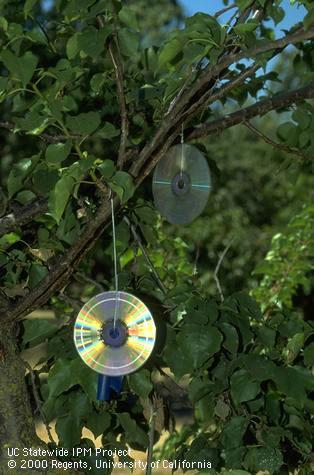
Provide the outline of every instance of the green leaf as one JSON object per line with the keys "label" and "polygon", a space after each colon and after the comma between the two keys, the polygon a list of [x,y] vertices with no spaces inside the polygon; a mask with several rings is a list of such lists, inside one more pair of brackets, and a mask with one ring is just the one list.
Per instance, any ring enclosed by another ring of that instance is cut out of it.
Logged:
{"label": "green leaf", "polygon": [[145,448],[148,441],[147,434],[136,424],[135,420],[131,418],[131,416],[127,413],[118,413],[117,415],[121,425],[123,428],[127,442],[136,443]]}
{"label": "green leaf", "polygon": [[267,471],[271,474],[275,473],[279,470],[283,463],[283,458],[280,450],[267,447],[260,447],[256,448],[251,448],[249,449],[245,459],[245,467],[255,472],[261,471]]}
{"label": "green leaf", "polygon": [[66,391],[76,384],[76,383],[73,379],[72,364],[72,360],[59,359],[50,370],[48,377],[49,398],[55,398],[65,391]]}
{"label": "green leaf", "polygon": [[106,38],[110,35],[111,29],[109,26],[107,26],[99,30],[95,28],[91,27],[85,31],[76,33],[68,40],[66,48],[68,59],[74,59],[79,52],[83,58],[85,56],[90,56],[95,59],[104,51],[105,43]]}
{"label": "green leaf", "polygon": [[152,385],[150,373],[148,370],[144,369],[140,371],[129,376],[129,385],[132,390],[141,397],[146,398],[147,398],[153,388],[153,383]]}
{"label": "green leaf", "polygon": [[112,160],[106,159],[98,167],[99,170],[102,176],[106,179],[110,179],[113,175],[115,171],[115,164]]}
{"label": "green leaf", "polygon": [[245,417],[241,416],[235,416],[225,425],[221,436],[221,440],[224,447],[229,449],[233,448],[237,448],[243,445],[242,443],[243,437],[246,431],[248,425],[248,421]]}
{"label": "green leaf", "polygon": [[254,31],[260,24],[256,22],[250,21],[252,22],[244,23],[240,24],[235,26],[234,29],[236,32],[236,33],[241,35],[247,33]]}
{"label": "green leaf", "polygon": [[122,171],[117,171],[109,182],[111,187],[118,195],[122,203],[126,202],[133,196],[135,189],[133,180],[132,176],[127,173]]}
{"label": "green leaf", "polygon": [[292,337],[288,343],[286,348],[288,351],[288,362],[291,363],[296,358],[303,347],[304,343],[304,333],[297,333]]}
{"label": "green leaf", "polygon": [[92,408],[85,394],[81,391],[76,391],[65,399],[65,406],[66,414],[59,417],[57,417],[56,427],[56,431],[58,435],[60,444],[65,447],[70,448],[80,443],[83,425],[88,417]]}
{"label": "green leaf", "polygon": [[259,394],[260,390],[260,386],[258,382],[253,381],[249,373],[245,370],[242,369],[237,371],[232,375],[231,380],[231,394],[233,399],[236,404],[243,402],[249,401],[255,398]]}
{"label": "green leaf", "polygon": [[10,50],[6,49],[1,52],[0,57],[6,67],[15,79],[17,79],[21,81],[25,87],[31,79],[33,75],[36,68],[39,59],[28,50],[23,56],[19,57],[13,54]]}
{"label": "green leaf", "polygon": [[42,115],[35,110],[32,110],[26,114],[24,118],[16,118],[15,120],[16,128],[17,130],[21,129],[27,131],[31,135],[38,135],[44,131],[49,124],[49,120],[47,116]]}
{"label": "green leaf", "polygon": [[11,170],[8,178],[7,183],[9,198],[12,198],[13,195],[23,187],[23,183],[25,179],[29,174],[32,168],[33,162],[31,158],[26,159],[21,159],[18,163],[14,164],[12,170]]}
{"label": "green leaf", "polygon": [[311,114],[309,114],[307,109],[304,107],[300,106],[293,112],[292,117],[292,119],[297,122],[300,127],[304,130],[308,128],[311,122]]}
{"label": "green leaf", "polygon": [[235,354],[237,353],[239,343],[239,339],[238,334],[234,326],[229,324],[230,323],[222,323],[221,325],[221,329],[225,337],[222,346],[227,349],[230,353]]}
{"label": "green leaf", "polygon": [[138,24],[136,12],[133,9],[131,5],[131,7],[127,6],[123,6],[119,12],[118,15],[120,21],[125,25],[135,30],[138,30]]}
{"label": "green leaf", "polygon": [[55,220],[59,223],[61,218],[63,214],[74,186],[75,182],[74,178],[72,176],[64,175],[60,179],[56,184],[54,190],[50,193],[48,205],[51,213]]}
{"label": "green leaf", "polygon": [[67,116],[66,121],[67,126],[72,132],[88,136],[94,132],[99,126],[101,122],[100,114],[97,112],[92,112],[82,113],[76,116]]}
{"label": "green leaf", "polygon": [[169,63],[172,63],[175,58],[180,54],[182,54],[183,42],[174,36],[173,38],[168,41],[163,47],[159,55],[158,61],[159,65],[159,66],[163,66]]}
{"label": "green leaf", "polygon": [[48,269],[46,267],[39,264],[32,264],[30,268],[29,275],[28,285],[30,289],[32,289],[36,287],[44,278],[48,273]]}
{"label": "green leaf", "polygon": [[35,318],[37,319],[27,319],[23,321],[24,332],[23,335],[23,346],[29,344],[32,346],[34,346],[45,340],[48,337],[55,333],[58,329],[60,325],[56,320],[48,319],[41,319]]}
{"label": "green leaf", "polygon": [[59,179],[59,175],[57,170],[48,169],[48,166],[47,168],[36,171],[32,174],[32,180],[35,188],[38,193],[46,194],[53,190],[55,186]]}
{"label": "green leaf", "polygon": [[139,47],[139,35],[130,30],[126,28],[123,28],[118,31],[118,36],[121,53],[126,56],[131,58],[135,57]]}
{"label": "green leaf", "polygon": [[309,344],[304,350],[304,362],[306,366],[314,366],[314,343]]}
{"label": "green leaf", "polygon": [[86,427],[92,431],[96,439],[99,435],[101,435],[102,434],[110,428],[111,422],[111,416],[110,414],[106,412],[98,413],[97,411],[93,410],[93,412],[88,416],[87,420]]}
{"label": "green leaf", "polygon": [[114,125],[108,122],[104,122],[104,126],[100,129],[97,132],[97,136],[103,139],[107,139],[109,140],[120,135],[120,130],[116,128],[115,127]]}
{"label": "green leaf", "polygon": [[31,191],[29,190],[25,190],[18,193],[15,199],[17,201],[21,204],[24,205],[36,199],[36,195]]}
{"label": "green leaf", "polygon": [[25,4],[24,5],[24,14],[25,18],[27,18],[32,10],[34,6],[35,6],[38,1],[39,0],[26,0]]}
{"label": "green leaf", "polygon": [[214,411],[217,416],[224,420],[227,418],[230,412],[230,407],[221,399],[219,399],[215,407],[215,409]]}
{"label": "green leaf", "polygon": [[313,25],[314,25],[314,8],[312,8],[305,17],[303,21],[303,23],[306,31],[307,30]]}
{"label": "green leaf", "polygon": [[48,163],[48,164],[53,165],[60,165],[68,156],[71,150],[72,144],[72,142],[73,141],[69,140],[65,143],[52,144],[47,147],[45,156]]}
{"label": "green leaf", "polygon": [[294,124],[290,122],[285,122],[278,127],[277,132],[278,137],[283,141],[288,141],[289,139],[293,134],[294,137],[296,130],[296,128]]}
{"label": "green leaf", "polygon": [[197,369],[201,366],[212,356],[219,351],[223,337],[220,332],[215,327],[190,324],[185,324],[178,337],[178,343],[187,360],[189,361],[192,369]]}
{"label": "green leaf", "polygon": [[0,250],[5,250],[12,245],[17,242],[20,241],[21,237],[21,236],[14,232],[13,232],[3,235],[0,239]]}
{"label": "green leaf", "polygon": [[71,413],[69,415],[58,417],[56,424],[55,429],[58,435],[59,442],[62,446],[67,448],[71,448],[80,443],[83,424],[83,421],[77,420],[73,420]]}

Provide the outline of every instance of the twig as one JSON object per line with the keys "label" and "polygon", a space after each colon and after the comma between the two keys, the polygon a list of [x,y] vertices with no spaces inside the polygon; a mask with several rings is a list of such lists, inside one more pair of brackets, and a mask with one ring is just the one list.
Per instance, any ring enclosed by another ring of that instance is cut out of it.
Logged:
{"label": "twig", "polygon": [[104,292],[104,288],[102,284],[101,284],[95,280],[87,276],[82,272],[76,272],[74,276],[74,277],[78,277],[85,281],[86,282],[93,284],[100,292]]}
{"label": "twig", "polygon": [[152,403],[149,398],[148,401],[150,402],[151,410],[151,414],[149,424],[149,431],[148,436],[149,442],[147,452],[147,460],[146,475],[151,475],[152,471],[153,449],[154,445],[155,433],[155,426],[157,414],[157,398],[155,394],[153,394],[152,399]]}
{"label": "twig", "polygon": [[216,267],[214,272],[214,276],[220,297],[222,303],[224,301],[224,297],[220,283],[218,276],[218,273],[219,271],[224,258],[225,257],[233,242],[234,238],[232,238],[225,248],[221,255],[219,259]]}
{"label": "twig", "polygon": [[162,375],[171,381],[171,383],[177,387],[181,392],[186,394],[186,390],[179,385],[171,376],[164,371],[161,367],[157,366],[157,368],[161,375]]}
{"label": "twig", "polygon": [[131,222],[127,216],[124,216],[124,220],[127,224],[129,227],[134,238],[142,252],[143,255],[147,263],[151,270],[157,284],[162,292],[165,294],[167,293],[167,290],[160,278],[151,260],[148,255],[139,235],[138,234],[135,227]]}
{"label": "twig", "polygon": [[258,129],[253,126],[250,122],[244,120],[243,124],[254,134],[273,147],[273,148],[278,149],[285,152],[299,156],[303,159],[306,160],[313,160],[314,156],[307,156],[304,154],[299,150],[292,147],[287,146],[283,144],[278,143],[274,141],[263,133]]}
{"label": "twig", "polygon": [[[42,139],[44,141],[50,144],[58,143],[61,142],[65,142],[69,138],[64,135],[60,134],[56,134],[54,135],[43,132],[37,136],[29,136],[32,137],[38,137]],[[15,125],[11,123],[4,121],[0,121],[0,128],[6,129],[10,132],[18,135],[19,134],[26,135],[26,131],[24,134],[24,132],[19,130],[15,133]],[[78,136],[71,136],[72,138],[76,138]]]}
{"label": "twig", "polygon": [[214,18],[218,18],[222,15],[230,10],[238,7],[238,5],[234,4],[232,4],[222,9],[215,13]]}
{"label": "twig", "polygon": [[217,133],[253,118],[257,116],[261,116],[273,110],[278,109],[285,108],[292,104],[300,102],[306,99],[314,99],[314,83],[307,86],[295,90],[282,93],[266,99],[263,99],[252,105],[227,115],[216,120],[208,123],[198,125],[191,130],[186,131],[186,139],[191,140]]}
{"label": "twig", "polygon": [[74,310],[79,311],[82,307],[83,303],[78,300],[72,298],[62,292],[58,296],[58,298],[69,304],[73,309]]}
{"label": "twig", "polygon": [[[121,122],[121,135],[117,166],[120,169],[122,169],[124,164],[126,148],[128,138],[129,130],[129,124],[126,103],[123,84],[124,80],[123,64],[119,46],[118,38],[115,30],[113,37],[114,39],[114,44],[115,48],[113,48],[113,42],[110,40],[108,48],[109,53],[114,69],[116,78],[117,86],[117,90],[118,98],[120,106]],[[104,23],[100,15],[96,17],[100,26],[103,27]]]}
{"label": "twig", "polygon": [[56,443],[52,436],[51,429],[51,428],[48,423],[45,415],[42,409],[42,402],[40,398],[39,393],[36,386],[36,381],[35,374],[31,366],[27,361],[23,361],[25,366],[28,370],[29,372],[31,377],[31,381],[33,392],[34,397],[36,402],[37,408],[39,412],[43,422],[46,428],[49,439],[51,443],[55,445]]}

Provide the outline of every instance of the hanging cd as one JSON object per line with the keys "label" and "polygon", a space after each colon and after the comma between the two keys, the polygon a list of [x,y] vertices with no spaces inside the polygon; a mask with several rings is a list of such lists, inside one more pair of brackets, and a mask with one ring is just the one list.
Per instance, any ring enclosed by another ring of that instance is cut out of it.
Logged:
{"label": "hanging cd", "polygon": [[74,342],[80,356],[87,365],[98,373],[109,376],[122,376],[133,372],[140,368],[147,360],[151,354],[154,347],[156,336],[156,328],[152,315],[143,302],[136,297],[126,292],[111,292],[103,292],[89,300],[83,307],[79,313],[75,323],[74,334]]}
{"label": "hanging cd", "polygon": [[180,144],[170,148],[168,152],[165,156],[157,165],[154,172],[153,181],[153,194],[156,207],[160,212],[170,223],[177,224],[187,224],[193,221],[196,217],[200,215],[207,203],[211,187],[211,181],[209,168],[205,158],[201,152],[194,146],[185,144]]}

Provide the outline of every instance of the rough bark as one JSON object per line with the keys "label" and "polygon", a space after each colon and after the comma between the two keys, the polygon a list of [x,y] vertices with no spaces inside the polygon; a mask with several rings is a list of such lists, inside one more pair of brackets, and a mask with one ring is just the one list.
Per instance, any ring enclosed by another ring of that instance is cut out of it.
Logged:
{"label": "rough bark", "polygon": [[[38,448],[47,449],[46,444],[36,435],[35,423],[30,402],[28,391],[25,379],[25,365],[19,355],[19,350],[17,338],[17,327],[16,323],[1,324],[0,331],[0,475],[15,475],[23,473],[28,475],[35,474],[58,475],[58,473],[65,473],[58,470],[49,470],[9,469],[8,464],[9,460],[15,460],[19,464],[18,458],[11,456],[8,457],[8,449],[17,448],[21,451],[24,448]],[[78,474],[78,472],[67,470],[68,475]]]}
{"label": "rough bark", "polygon": [[0,333],[0,473],[6,474],[9,472],[13,474],[14,470],[9,470],[7,466],[7,449],[12,448],[35,447],[40,445],[40,441],[36,434],[34,421],[28,395],[25,379],[25,366],[19,355],[16,332],[17,332],[16,324],[9,323],[1,326]]}

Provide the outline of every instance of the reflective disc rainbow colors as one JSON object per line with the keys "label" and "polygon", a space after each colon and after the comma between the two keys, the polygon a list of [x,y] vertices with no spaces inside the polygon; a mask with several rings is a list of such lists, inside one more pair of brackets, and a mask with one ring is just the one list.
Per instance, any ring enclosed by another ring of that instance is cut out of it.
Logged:
{"label": "reflective disc rainbow colors", "polygon": [[[80,356],[87,365],[98,373],[110,376],[122,376],[133,372],[140,368],[147,360],[151,354],[155,343],[156,335],[156,328],[152,315],[143,302],[136,297],[128,293],[120,292],[104,292],[90,299],[83,307],[79,313],[75,323],[74,332],[74,342]],[[116,325],[113,327],[116,304]]]}
{"label": "reflective disc rainbow colors", "polygon": [[153,179],[153,193],[155,205],[160,212],[170,223],[177,224],[187,224],[193,221],[196,217],[200,215],[207,203],[211,187],[211,180],[209,168],[206,160],[202,153],[194,146],[186,144],[179,144],[170,148],[164,158],[159,161],[155,169]]}

